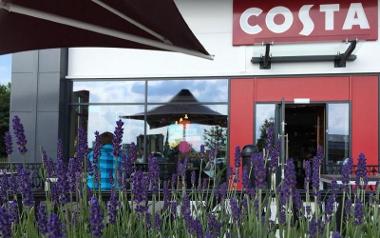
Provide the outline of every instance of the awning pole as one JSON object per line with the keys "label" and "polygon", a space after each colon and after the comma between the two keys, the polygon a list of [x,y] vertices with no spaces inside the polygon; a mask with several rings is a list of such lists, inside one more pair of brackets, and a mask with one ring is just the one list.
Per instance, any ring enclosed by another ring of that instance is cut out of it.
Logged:
{"label": "awning pole", "polygon": [[93,2],[103,8],[107,10],[117,16],[123,19],[131,24],[148,33],[155,37],[163,42],[167,43],[172,45],[172,43],[167,39],[156,32],[147,27],[133,19],[127,16],[121,12],[116,9],[115,9],[103,2],[99,0],[90,0]]}
{"label": "awning pole", "polygon": [[10,12],[24,15],[57,23],[93,32],[137,43],[144,45],[150,46],[164,50],[182,53],[199,57],[211,60],[213,60],[213,56],[198,52],[198,51],[188,49],[149,39],[111,29],[96,25],[76,20],[45,12],[9,3],[6,3],[2,0],[0,0],[0,8],[4,9]]}

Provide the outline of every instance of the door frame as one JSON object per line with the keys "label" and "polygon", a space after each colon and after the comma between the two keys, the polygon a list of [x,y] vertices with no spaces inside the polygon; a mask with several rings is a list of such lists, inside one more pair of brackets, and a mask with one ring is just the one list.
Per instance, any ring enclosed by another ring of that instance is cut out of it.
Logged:
{"label": "door frame", "polygon": [[[325,128],[324,133],[325,133],[324,138],[324,160],[322,166],[322,171],[326,171],[327,162],[329,161],[328,154],[328,125],[329,127],[328,121],[329,117],[328,110],[329,104],[348,104],[349,108],[349,157],[352,157],[352,102],[348,100],[329,100],[325,101],[310,101],[310,103],[305,103],[304,105],[325,105],[325,114],[324,123]],[[281,125],[280,119],[282,112],[281,108],[282,100],[277,101],[255,101],[253,109],[253,142],[256,143],[256,130],[257,118],[256,114],[257,110],[257,105],[269,104],[275,106],[274,118],[275,128],[275,132],[278,138],[280,134]],[[283,100],[286,110],[286,105],[298,105],[292,101],[287,101]],[[281,150],[281,156],[285,156]],[[284,114],[285,123],[286,119]],[[286,163],[285,159],[284,160]]]}

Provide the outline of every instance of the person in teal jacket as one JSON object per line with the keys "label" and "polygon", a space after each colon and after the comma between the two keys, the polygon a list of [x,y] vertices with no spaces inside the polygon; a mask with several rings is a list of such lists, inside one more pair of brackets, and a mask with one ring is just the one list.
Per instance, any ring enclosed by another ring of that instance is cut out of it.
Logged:
{"label": "person in teal jacket", "polygon": [[[115,165],[115,159],[113,153],[113,147],[112,143],[113,139],[113,134],[109,132],[105,132],[100,135],[100,144],[102,145],[100,150],[100,154],[98,162],[98,169],[100,177],[99,182],[102,190],[111,190],[112,186],[111,185],[110,177],[112,173],[114,183],[116,183],[116,171],[114,171]],[[88,175],[87,184],[90,189],[99,189],[94,183],[94,175]],[[88,159],[92,164],[93,158],[93,150],[88,155]],[[121,158],[118,158],[118,161],[121,161]]]}

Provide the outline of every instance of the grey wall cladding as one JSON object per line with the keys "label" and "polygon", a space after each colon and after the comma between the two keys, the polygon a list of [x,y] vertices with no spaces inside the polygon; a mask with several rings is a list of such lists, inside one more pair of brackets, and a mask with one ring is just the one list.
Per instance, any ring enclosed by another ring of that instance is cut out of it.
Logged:
{"label": "grey wall cladding", "polygon": [[42,146],[47,151],[50,156],[54,157],[57,149],[57,140],[59,137],[59,120],[62,109],[62,105],[67,105],[62,101],[62,88],[65,88],[65,76],[67,73],[67,49],[51,49],[45,50],[30,51],[14,54],[12,58],[12,81],[11,104],[11,119],[15,115],[20,116],[25,129],[28,142],[27,148],[29,152],[22,156],[18,152],[13,154],[11,158],[11,162],[41,162],[41,156],[40,151]]}

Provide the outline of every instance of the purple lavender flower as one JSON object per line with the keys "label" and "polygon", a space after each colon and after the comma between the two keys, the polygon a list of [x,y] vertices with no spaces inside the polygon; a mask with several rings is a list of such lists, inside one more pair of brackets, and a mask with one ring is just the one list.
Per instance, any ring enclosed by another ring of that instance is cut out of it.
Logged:
{"label": "purple lavender flower", "polygon": [[185,220],[187,220],[191,217],[190,200],[187,194],[185,193],[182,199],[181,212],[181,213]]}
{"label": "purple lavender flower", "polygon": [[[177,184],[177,181],[178,177],[176,173],[173,173],[170,182],[171,180],[171,184],[172,188],[175,188]],[[177,166],[178,168],[178,163]]]}
{"label": "purple lavender flower", "polygon": [[265,150],[270,160],[269,166],[271,171],[274,172],[277,170],[278,164],[278,160],[280,153],[280,141],[275,139],[274,123],[271,123],[269,127],[267,129],[267,137],[265,143]]}
{"label": "purple lavender flower", "polygon": [[193,187],[195,187],[196,175],[194,169],[191,173],[191,183]]}
{"label": "purple lavender flower", "polygon": [[11,176],[7,176],[8,191],[8,195],[16,194],[18,191],[18,176],[14,174],[9,175]]}
{"label": "purple lavender flower", "polygon": [[358,164],[356,174],[356,184],[362,186],[364,185],[365,186],[368,184],[367,169],[366,157],[365,156],[362,152],[361,154],[360,152],[358,160]]}
{"label": "purple lavender flower", "polygon": [[103,222],[103,215],[97,199],[95,196],[93,196],[90,201],[90,228],[91,232],[94,237],[101,237],[102,235],[102,231],[104,227]]}
{"label": "purple lavender flower", "polygon": [[125,174],[125,178],[130,178],[130,177],[132,174],[134,170],[133,159],[132,161],[131,157],[127,157],[126,155],[123,155],[123,158],[125,162],[124,161],[123,168],[123,173]]}
{"label": "purple lavender flower", "polygon": [[12,234],[11,225],[12,225],[10,217],[8,212],[5,208],[1,207],[0,208],[0,234],[2,235],[1,237],[7,238],[11,238]]}
{"label": "purple lavender flower", "polygon": [[294,208],[295,206],[296,211],[302,212],[303,204],[303,200],[302,202],[301,196],[298,190],[295,190],[293,194]]}
{"label": "purple lavender flower", "polygon": [[134,163],[137,159],[137,148],[135,144],[136,143],[131,143],[131,144],[128,151],[128,158]]}
{"label": "purple lavender flower", "polygon": [[289,196],[290,195],[295,191],[296,185],[296,178],[295,167],[294,163],[292,159],[288,159],[287,163],[286,161],[285,172],[284,170],[285,175],[284,184],[289,192]]}
{"label": "purple lavender flower", "polygon": [[286,205],[289,197],[288,197],[287,193],[283,187],[282,185],[279,192],[279,222],[282,226],[283,225],[286,223]]}
{"label": "purple lavender flower", "polygon": [[239,146],[236,146],[235,149],[235,168],[239,168],[241,165],[241,150]]}
{"label": "purple lavender flower", "polygon": [[264,163],[264,159],[262,153],[256,153],[254,156],[253,163],[254,179],[255,187],[258,189],[265,189],[266,187],[266,171]]}
{"label": "purple lavender flower", "polygon": [[232,199],[231,197],[230,203],[231,211],[233,220],[236,222],[239,222],[240,220],[241,213],[241,209],[237,200],[234,196]]}
{"label": "purple lavender flower", "polygon": [[280,155],[281,145],[279,140],[276,140],[276,141],[271,149],[268,151],[269,155],[270,161],[269,165],[272,172],[275,172],[277,170],[278,164],[278,159]]}
{"label": "purple lavender flower", "polygon": [[9,217],[11,222],[12,223],[14,224],[19,222],[19,210],[18,206],[17,201],[9,201],[7,205]]}
{"label": "purple lavender flower", "polygon": [[12,136],[11,135],[8,130],[8,132],[5,132],[4,136],[5,150],[6,154],[9,156],[12,154],[13,150]]}
{"label": "purple lavender flower", "polygon": [[58,139],[57,146],[57,160],[64,160],[63,144],[62,140],[60,139]]}
{"label": "purple lavender flower", "polygon": [[78,142],[76,152],[77,163],[77,168],[79,173],[82,172],[84,163],[83,163],[88,153],[88,148],[87,133],[85,129],[81,127],[79,127],[78,130]]}
{"label": "purple lavender flower", "polygon": [[318,157],[317,156],[313,158],[312,165],[312,185],[314,193],[314,195],[317,195],[319,191],[319,178],[320,162]]}
{"label": "purple lavender flower", "polygon": [[155,213],[154,218],[154,227],[156,230],[160,230],[162,222],[161,218],[159,213]]}
{"label": "purple lavender flower", "polygon": [[270,151],[273,145],[275,140],[274,137],[274,125],[272,122],[268,128],[267,128],[266,132],[267,136],[265,142],[265,149],[266,151]]}
{"label": "purple lavender flower", "polygon": [[220,184],[217,192],[218,194],[219,199],[225,199],[228,191],[228,186],[226,182],[225,182],[221,184]]}
{"label": "purple lavender flower", "polygon": [[180,159],[177,163],[177,175],[180,176],[185,177],[186,172],[187,168],[187,166],[188,158],[186,157],[185,159],[181,160]]}
{"label": "purple lavender flower", "polygon": [[341,238],[341,236],[339,232],[338,231],[335,231],[334,233],[333,231],[332,238]]}
{"label": "purple lavender flower", "polygon": [[163,186],[163,199],[164,203],[163,208],[164,210],[168,209],[170,202],[170,198],[169,183],[168,181],[164,181]]}
{"label": "purple lavender flower", "polygon": [[324,159],[324,151],[322,146],[318,146],[316,156],[320,164],[318,165],[321,166]]}
{"label": "purple lavender flower", "polygon": [[251,182],[249,176],[249,171],[248,166],[244,166],[243,171],[243,186],[246,191],[248,191],[251,187]]}
{"label": "purple lavender flower", "polygon": [[110,200],[107,202],[108,214],[109,223],[111,224],[115,224],[116,222],[117,211],[119,204],[118,198],[117,198],[116,193],[113,188],[111,191],[111,193]]}
{"label": "purple lavender flower", "polygon": [[77,165],[75,158],[70,158],[69,160],[67,172],[66,176],[67,178],[68,191],[71,192],[75,192],[76,186],[76,181],[77,181],[75,176],[75,172],[77,171],[76,165]]}
{"label": "purple lavender flower", "polygon": [[331,183],[331,191],[334,197],[335,197],[337,193],[339,190],[339,185],[337,183],[336,179],[333,179]]}
{"label": "purple lavender flower", "polygon": [[60,220],[58,216],[54,213],[52,213],[49,218],[47,225],[48,233],[48,238],[60,238],[64,237],[63,230],[63,225]]}
{"label": "purple lavender flower", "polygon": [[311,177],[311,165],[309,160],[306,160],[305,163],[305,190],[306,188],[306,187],[309,183],[310,185]]}
{"label": "purple lavender flower", "polygon": [[31,188],[32,188],[31,183],[30,173],[23,168],[23,166],[19,166],[17,174],[18,174],[18,189],[19,191],[22,195],[23,204],[26,206],[32,206],[34,203],[34,199]]}
{"label": "purple lavender flower", "polygon": [[93,148],[93,153],[92,168],[94,175],[94,187],[98,187],[100,179],[99,176],[99,162],[101,146],[100,140],[100,136],[98,131],[96,131],[95,134],[95,142]]}
{"label": "purple lavender flower", "polygon": [[13,127],[13,131],[16,138],[16,142],[18,146],[18,149],[21,154],[23,154],[27,152],[27,148],[26,147],[27,141],[25,136],[23,124],[22,124],[20,119],[17,115],[12,119]]}
{"label": "purple lavender flower", "polygon": [[352,172],[353,162],[351,158],[348,158],[348,160],[346,160],[342,167],[342,172],[341,170],[342,176],[342,182],[345,187],[349,184],[350,180],[350,176]]}
{"label": "purple lavender flower", "polygon": [[146,228],[150,230],[152,227],[151,214],[148,212],[146,212],[145,215],[145,222]]}
{"label": "purple lavender flower", "polygon": [[175,219],[177,216],[177,208],[178,206],[177,201],[172,201],[170,205],[170,210],[172,218]]}
{"label": "purple lavender flower", "polygon": [[49,157],[48,156],[45,150],[42,147],[42,159],[45,171],[46,171],[47,177],[51,178],[52,177],[55,175],[55,170],[54,165],[55,167],[54,161]]}
{"label": "purple lavender flower", "polygon": [[352,213],[352,201],[351,199],[347,199],[345,202],[344,207],[345,216],[348,217],[350,217]]}
{"label": "purple lavender flower", "polygon": [[8,197],[8,195],[7,193],[9,189],[8,179],[6,175],[5,177],[4,175],[0,177],[0,204],[2,204],[2,203],[7,201]]}
{"label": "purple lavender flower", "polygon": [[47,234],[48,230],[47,224],[48,222],[47,211],[46,206],[44,203],[40,203],[37,209],[37,219],[38,229],[40,233],[44,235]]}
{"label": "purple lavender flower", "polygon": [[193,228],[192,228],[194,236],[195,234],[197,238],[201,238],[205,237],[203,235],[203,228],[201,223],[199,219],[197,218],[193,220],[192,223]]}
{"label": "purple lavender flower", "polygon": [[222,225],[213,214],[209,214],[208,217],[207,222],[209,233],[209,237],[214,238],[220,237],[220,236]]}
{"label": "purple lavender flower", "polygon": [[331,221],[331,217],[334,211],[335,197],[333,194],[330,194],[326,202],[325,203],[325,209],[326,221],[329,222]]}
{"label": "purple lavender flower", "polygon": [[160,175],[160,170],[157,158],[153,156],[150,156],[148,159],[148,174],[151,185],[151,188],[153,192],[157,192],[158,190],[159,177]]}
{"label": "purple lavender flower", "polygon": [[354,214],[354,219],[355,219],[354,223],[357,225],[359,225],[363,223],[364,216],[363,205],[360,199],[356,198],[358,199],[355,199]]}
{"label": "purple lavender flower", "polygon": [[310,238],[314,238],[317,237],[319,228],[319,225],[317,219],[314,217],[313,217],[310,222],[309,225],[309,231],[308,229],[309,236]]}
{"label": "purple lavender flower", "polygon": [[63,204],[67,202],[67,198],[66,194],[68,190],[68,186],[67,173],[66,175],[67,170],[63,157],[59,156],[59,152],[58,152],[56,165],[57,183],[56,182],[58,195],[59,202]]}
{"label": "purple lavender flower", "polygon": [[133,197],[133,198],[137,205],[136,210],[137,212],[141,212],[141,213],[145,212],[146,208],[145,204],[141,204],[147,199],[147,194],[149,186],[149,179],[144,174],[142,171],[136,171],[133,177],[132,183],[133,185],[132,189]]}
{"label": "purple lavender flower", "polygon": [[123,128],[124,122],[121,120],[120,120],[116,122],[116,125],[114,133],[113,144],[113,153],[115,158],[118,158],[121,150],[121,146],[123,134],[124,129]]}

